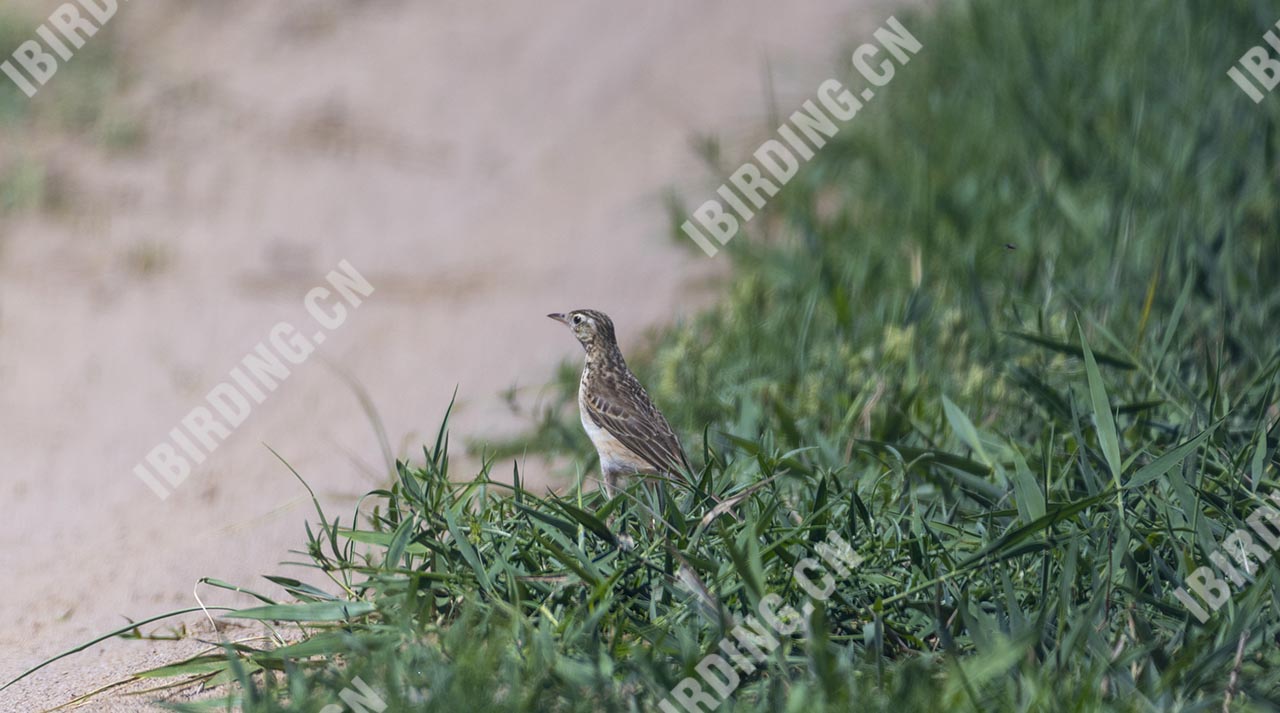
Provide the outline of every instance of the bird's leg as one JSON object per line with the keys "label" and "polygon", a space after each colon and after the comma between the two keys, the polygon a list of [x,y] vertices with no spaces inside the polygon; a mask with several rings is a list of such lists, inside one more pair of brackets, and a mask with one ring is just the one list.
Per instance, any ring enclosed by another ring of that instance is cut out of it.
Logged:
{"label": "bird's leg", "polygon": [[[627,504],[624,500],[607,520],[606,525],[615,535],[619,549],[625,552],[633,550],[635,546],[635,540],[625,532]],[[602,471],[603,479],[603,487],[606,495],[610,500],[615,497],[619,488],[619,473],[612,469]],[[620,522],[621,526],[616,525]]]}

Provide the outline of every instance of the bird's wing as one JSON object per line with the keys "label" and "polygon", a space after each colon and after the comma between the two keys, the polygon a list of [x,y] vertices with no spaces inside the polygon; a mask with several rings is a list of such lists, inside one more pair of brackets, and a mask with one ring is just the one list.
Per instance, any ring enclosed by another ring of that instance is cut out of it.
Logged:
{"label": "bird's wing", "polygon": [[583,402],[589,416],[595,424],[602,428],[655,469],[656,474],[683,478],[691,470],[684,452],[674,432],[666,419],[653,403],[639,382],[629,374],[622,378],[601,375],[602,381]]}

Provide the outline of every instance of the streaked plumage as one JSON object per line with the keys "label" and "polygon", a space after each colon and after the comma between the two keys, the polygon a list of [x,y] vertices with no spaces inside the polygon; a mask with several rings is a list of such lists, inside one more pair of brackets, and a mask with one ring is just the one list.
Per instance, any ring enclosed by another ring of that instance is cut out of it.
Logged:
{"label": "streaked plumage", "polygon": [[683,479],[690,470],[686,456],[673,429],[627,366],[618,346],[612,321],[604,314],[594,310],[575,310],[566,314],[547,315],[569,326],[584,347],[586,359],[579,389],[579,404],[582,423],[599,455],[606,491],[611,497],[621,477],[643,475]]}

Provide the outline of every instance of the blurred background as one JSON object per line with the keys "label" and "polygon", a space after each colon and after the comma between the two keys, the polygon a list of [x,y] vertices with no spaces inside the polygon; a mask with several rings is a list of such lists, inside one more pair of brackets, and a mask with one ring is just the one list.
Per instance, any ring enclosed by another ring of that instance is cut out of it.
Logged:
{"label": "blurred background", "polygon": [[[641,343],[643,332],[706,305],[727,268],[671,238],[669,195],[713,185],[694,146],[711,134],[736,143],[768,131],[768,107],[798,105],[841,61],[842,43],[871,31],[899,5],[870,0],[817,0],[807,3],[671,1],[619,5],[568,0],[536,3],[384,0],[285,2],[159,0],[129,3],[30,101],[9,81],[0,82],[0,407],[0,569],[12,584],[0,601],[0,679],[7,680],[33,664],[135,618],[195,604],[191,589],[200,576],[247,583],[285,557],[312,511],[301,487],[263,445],[276,449],[330,504],[347,505],[382,479],[383,459],[373,428],[343,371],[366,390],[398,455],[412,457],[433,434],[455,389],[454,438],[479,441],[511,434],[523,425],[502,394],[535,405],[560,359],[578,359],[578,345],[543,314],[587,306],[613,314],[625,346]],[[166,502],[158,500],[130,471],[278,321],[303,322],[302,296],[344,258],[377,290]],[[0,695],[0,709],[22,710],[65,701],[151,663],[151,644],[118,641],[67,661]],[[31,39],[60,1],[7,0],[0,10],[0,53]],[[545,462],[528,462],[528,476],[552,485]],[[95,710],[139,705],[98,701]]]}

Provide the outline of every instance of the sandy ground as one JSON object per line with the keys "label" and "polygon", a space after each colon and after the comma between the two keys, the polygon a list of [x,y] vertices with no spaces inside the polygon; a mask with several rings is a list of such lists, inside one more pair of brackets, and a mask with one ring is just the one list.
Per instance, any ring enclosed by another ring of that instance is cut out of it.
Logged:
{"label": "sandy ground", "polygon": [[[583,306],[611,312],[627,346],[646,329],[705,305],[724,266],[669,240],[662,197],[671,186],[708,191],[691,139],[712,131],[731,143],[760,133],[766,105],[766,66],[782,108],[809,96],[838,60],[841,43],[868,32],[888,16],[883,3],[866,0],[597,2],[481,2],[405,0],[282,2],[160,0],[123,4],[115,23],[137,75],[128,99],[145,116],[149,141],[139,150],[116,156],[79,140],[49,140],[40,153],[61,171],[72,208],[55,215],[26,216],[0,225],[0,568],[8,585],[0,602],[0,680],[126,621],[194,605],[193,586],[204,575],[280,592],[261,579],[302,542],[302,522],[312,513],[300,487],[263,447],[274,446],[340,512],[377,481],[380,450],[354,396],[325,361],[347,370],[368,389],[396,446],[412,455],[433,431],[455,387],[459,390],[455,437],[509,433],[520,426],[497,394],[514,385],[531,401],[560,359],[577,356],[577,344],[543,314]],[[165,502],[132,475],[132,468],[279,320],[307,323],[301,297],[343,258],[374,284],[376,293]],[[38,711],[194,649],[195,645],[115,640],[53,666],[0,695],[0,711]],[[144,710],[143,699],[106,697],[88,710]],[[205,588],[206,603],[245,605],[248,601]],[[197,617],[192,633],[214,636]]]}

